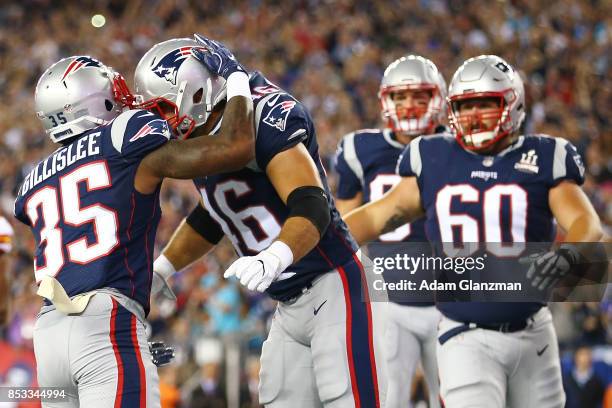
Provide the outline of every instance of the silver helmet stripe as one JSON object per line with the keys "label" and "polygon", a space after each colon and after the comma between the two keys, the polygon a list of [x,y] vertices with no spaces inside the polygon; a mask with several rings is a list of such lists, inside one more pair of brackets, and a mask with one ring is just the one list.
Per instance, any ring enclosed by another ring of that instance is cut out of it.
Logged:
{"label": "silver helmet stripe", "polygon": [[206,86],[204,90],[205,96],[205,104],[206,110],[207,112],[211,112],[213,108],[212,103],[212,82],[209,76],[206,81]]}

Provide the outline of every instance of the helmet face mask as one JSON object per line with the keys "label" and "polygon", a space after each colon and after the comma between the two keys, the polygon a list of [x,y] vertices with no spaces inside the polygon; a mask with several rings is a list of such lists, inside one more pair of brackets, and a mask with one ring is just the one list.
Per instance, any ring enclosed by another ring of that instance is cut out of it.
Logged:
{"label": "helmet face mask", "polygon": [[[380,94],[380,99],[382,107],[382,113],[386,126],[392,129],[396,132],[411,135],[419,135],[433,132],[437,123],[435,119],[444,107],[437,86],[433,84],[422,84],[413,86],[408,85],[400,86],[391,86],[381,89]],[[401,101],[402,97],[397,98],[398,94],[403,96],[407,99],[409,98],[413,101],[410,107],[406,107]],[[428,99],[424,105],[413,100],[421,100]],[[425,98],[423,94],[427,95]]]}
{"label": "helmet face mask", "polygon": [[167,121],[169,126],[183,138],[187,138],[195,126],[195,121],[187,115],[180,115],[179,108],[172,100],[162,97],[154,98],[136,104],[135,107],[139,109],[143,109],[155,112]]}
{"label": "helmet face mask", "polygon": [[[378,95],[380,100],[382,117],[386,126],[395,132],[411,136],[433,133],[435,128],[444,118],[446,85],[444,80],[434,64],[429,60],[419,56],[410,55],[401,58],[390,64],[385,71]],[[406,98],[411,100],[410,106],[406,106],[397,95],[403,93]],[[429,100],[424,103],[426,94]]]}
{"label": "helmet face mask", "polygon": [[[450,98],[451,109],[450,122],[456,132],[457,140],[466,150],[485,150],[509,134],[511,130],[510,117],[506,108],[512,104],[506,102],[505,93],[491,92],[483,93],[466,94]],[[512,95],[510,100],[515,99],[513,92],[509,90],[507,95]]]}
{"label": "helmet face mask", "polygon": [[524,118],[524,89],[522,81],[512,67],[499,57],[487,55],[473,58],[466,61],[456,72],[450,84],[448,100],[449,106],[449,122],[454,131],[458,143],[465,149],[477,152],[487,150],[501,140],[518,131]]}
{"label": "helmet face mask", "polygon": [[137,108],[151,109],[163,112],[171,127],[183,138],[187,138],[195,127],[203,125],[207,121],[215,106],[226,98],[226,92],[225,81],[222,77],[212,74],[198,61],[191,55],[191,48],[201,48],[200,43],[188,38],[169,40],[155,45],[142,57],[135,71],[135,86],[138,104]]}
{"label": "helmet face mask", "polygon": [[56,62],[44,72],[37,83],[35,95],[35,107],[36,113],[51,140],[56,143],[63,142],[98,126],[108,123],[122,112],[127,107],[131,107],[134,99],[122,76],[93,58],[86,56],[73,56]]}

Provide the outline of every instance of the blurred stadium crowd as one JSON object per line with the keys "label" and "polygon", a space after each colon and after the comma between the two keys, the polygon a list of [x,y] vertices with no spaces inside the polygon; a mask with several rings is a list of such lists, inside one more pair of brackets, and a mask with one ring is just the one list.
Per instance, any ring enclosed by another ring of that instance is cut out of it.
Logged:
{"label": "blurred stadium crowd", "polygon": [[[49,0],[24,0],[0,5],[0,94],[5,102],[0,114],[0,209],[10,215],[16,186],[33,165],[54,148],[42,131],[33,109],[33,89],[40,73],[59,58],[76,54],[88,54],[121,71],[131,84],[136,61],[156,42],[197,32],[225,42],[248,68],[259,70],[305,103],[315,119],[321,152],[333,184],[332,159],[337,142],[345,133],[359,128],[380,126],[380,106],[376,95],[383,70],[394,59],[411,52],[433,59],[447,79],[467,57],[488,53],[498,54],[520,69],[526,81],[528,115],[525,130],[565,137],[577,145],[587,165],[588,177],[584,187],[610,232],[612,221],[612,129],[609,122],[612,105],[612,2],[601,0],[556,0],[553,6],[546,0],[424,0],[362,1],[337,0],[271,1],[104,0],[74,3]],[[235,256],[230,246],[224,243],[205,259],[178,275],[174,285],[179,298],[176,307],[166,303],[155,304],[150,317],[152,335],[177,347],[176,363],[160,370],[164,407],[227,407],[225,387],[231,387],[241,406],[257,406],[258,355],[274,305],[267,297],[248,293],[233,282],[226,281],[219,275]],[[569,407],[597,407],[607,386],[607,406],[612,407],[612,304],[604,302],[587,304],[554,304],[553,310],[564,356],[563,364]],[[17,248],[12,260],[12,318],[0,341],[0,384],[27,383],[33,374],[30,364],[32,326],[40,303],[33,286],[31,233],[17,226]],[[163,192],[164,216],[157,235],[158,250],[167,242],[176,225],[198,200],[191,183],[166,182]],[[92,27],[91,16],[102,13],[107,23],[101,28]]]}

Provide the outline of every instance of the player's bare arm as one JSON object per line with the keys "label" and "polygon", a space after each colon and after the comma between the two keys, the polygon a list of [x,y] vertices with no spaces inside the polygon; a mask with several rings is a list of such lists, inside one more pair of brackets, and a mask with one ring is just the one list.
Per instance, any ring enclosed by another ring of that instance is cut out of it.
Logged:
{"label": "player's bare arm", "polygon": [[[299,144],[294,147],[278,154],[271,160],[266,169],[267,174],[275,189],[282,200],[286,204],[290,194],[300,187],[311,186],[322,188],[322,184],[315,165],[303,144]],[[282,227],[278,239],[289,246],[293,254],[293,261],[296,262],[313,249],[320,240],[320,232],[310,219],[299,216],[288,218]],[[326,206],[323,211],[328,211]]]}
{"label": "player's bare arm", "polygon": [[331,220],[328,198],[324,190],[315,164],[303,144],[299,144],[275,155],[266,167],[266,174],[274,187],[276,192],[287,207],[289,213],[276,240],[267,248],[255,256],[244,256],[235,261],[224,273],[224,277],[236,276],[249,290],[265,291],[287,268],[302,258],[316,246],[327,229]]}
{"label": "player's bare arm", "polygon": [[[572,181],[563,181],[549,191],[549,202],[551,210],[560,227],[566,232],[564,240],[577,250],[586,261],[596,263],[602,261],[600,252],[603,249],[593,244],[602,240],[604,236],[600,219],[587,196],[581,188]],[[581,278],[596,282],[600,281],[605,268],[592,267],[584,269],[580,272]]]}
{"label": "player's bare arm", "polygon": [[552,212],[559,225],[566,231],[565,242],[597,242],[603,237],[603,232],[600,220],[595,210],[587,197],[581,188],[571,181],[563,181],[549,191],[549,204]]}
{"label": "player's bare arm", "polygon": [[335,204],[336,202],[336,207],[339,212],[342,216],[355,209],[361,205],[363,201],[363,192],[358,192],[353,198],[347,199],[336,199]]}
{"label": "player's bare arm", "polygon": [[168,298],[174,299],[175,297],[167,281],[173,274],[195,262],[211,250],[223,237],[223,233],[204,208],[201,200],[188,217],[183,219],[158,258],[154,261],[153,268],[154,272],[151,292],[154,296],[159,293]]}
{"label": "player's bare arm", "polygon": [[580,187],[572,181],[563,181],[549,191],[549,206],[559,226],[566,232],[565,243],[555,250],[536,256],[527,273],[527,277],[532,281],[532,285],[542,290],[552,287],[557,287],[557,291],[553,299],[562,300],[567,298],[575,286],[583,279],[599,282],[606,269],[597,267],[598,263],[602,261],[601,248],[592,244],[600,241],[603,236],[600,220],[590,202]]}
{"label": "player's bare arm", "polygon": [[184,219],[173,234],[168,243],[162,252],[172,264],[176,270],[180,270],[188,266],[199,259],[211,250],[215,245],[207,240],[200,234]]}
{"label": "player's bare arm", "polygon": [[375,239],[382,234],[393,230],[407,222],[411,222],[423,216],[424,212],[421,205],[419,188],[415,177],[405,177],[394,187],[385,194],[381,199],[371,202],[348,213],[344,218],[353,236],[360,246]]}
{"label": "player's bare arm", "polygon": [[164,177],[183,179],[188,179],[209,174],[240,169],[246,165],[254,156],[254,142],[253,105],[251,99],[243,96],[236,96],[228,100],[224,113],[224,118],[219,135],[214,137],[200,137],[183,141],[171,141],[148,155],[143,159],[136,175],[135,186],[139,192],[146,194],[153,192]]}

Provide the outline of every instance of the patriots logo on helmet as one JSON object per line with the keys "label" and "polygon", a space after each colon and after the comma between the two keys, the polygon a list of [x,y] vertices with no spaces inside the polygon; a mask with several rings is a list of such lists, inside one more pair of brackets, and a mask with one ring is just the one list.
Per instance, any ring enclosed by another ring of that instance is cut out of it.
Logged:
{"label": "patriots logo on helmet", "polygon": [[83,68],[88,67],[101,67],[102,65],[101,63],[93,58],[86,56],[82,56],[77,58],[69,64],[64,73],[62,77],[62,81],[68,76],[74,73]]}
{"label": "patriots logo on helmet", "polygon": [[191,54],[191,48],[199,48],[206,50],[205,48],[201,47],[186,46],[171,51],[163,56],[152,69],[155,74],[161,78],[162,78],[176,86],[176,81],[178,70],[182,64]]}
{"label": "patriots logo on helmet", "polygon": [[274,106],[263,120],[263,122],[284,132],[286,125],[287,119],[289,114],[296,104],[296,102],[288,100],[289,101],[283,101]]}

